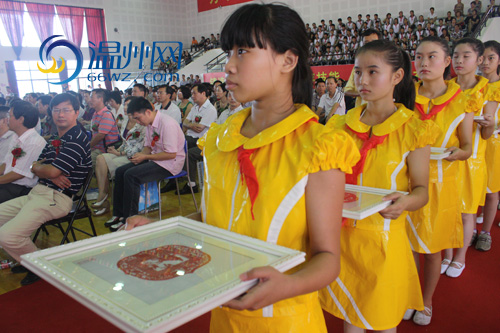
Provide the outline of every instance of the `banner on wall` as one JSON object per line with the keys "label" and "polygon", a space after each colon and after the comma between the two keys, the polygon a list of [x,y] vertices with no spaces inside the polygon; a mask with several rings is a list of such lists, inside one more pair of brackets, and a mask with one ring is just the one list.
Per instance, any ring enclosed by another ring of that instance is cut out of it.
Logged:
{"label": "banner on wall", "polygon": [[228,6],[243,3],[253,1],[251,0],[198,0],[198,12],[201,12],[210,10],[218,8],[224,6]]}

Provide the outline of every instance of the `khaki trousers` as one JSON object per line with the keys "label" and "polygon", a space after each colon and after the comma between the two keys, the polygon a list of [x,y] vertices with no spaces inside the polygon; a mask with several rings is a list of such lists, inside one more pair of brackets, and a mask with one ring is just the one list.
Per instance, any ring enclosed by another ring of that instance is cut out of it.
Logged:
{"label": "khaki trousers", "polygon": [[51,220],[65,216],[71,211],[72,205],[72,199],[66,195],[41,184],[37,184],[28,195],[22,196],[5,202],[0,205],[0,244],[13,258],[19,262],[21,261],[21,255],[33,252],[37,250],[36,246],[31,240],[31,234],[44,223]]}

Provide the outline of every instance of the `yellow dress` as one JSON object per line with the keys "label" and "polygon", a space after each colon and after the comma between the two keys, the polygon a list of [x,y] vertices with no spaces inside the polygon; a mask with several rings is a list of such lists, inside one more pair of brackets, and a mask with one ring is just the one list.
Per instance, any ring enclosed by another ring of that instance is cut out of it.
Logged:
{"label": "yellow dress", "polygon": [[[429,176],[429,200],[427,204],[418,210],[408,214],[406,228],[413,251],[420,253],[435,253],[448,248],[459,248],[463,246],[463,226],[461,218],[461,174],[460,161],[431,160]],[[465,117],[465,112],[470,112],[470,108],[466,106],[466,96],[460,92],[444,109],[430,118],[440,128],[441,132],[433,146],[446,148],[454,146],[459,147],[458,127]],[[448,90],[443,95],[431,100],[417,93],[421,83],[416,83],[416,102],[423,105],[424,110],[430,110],[432,106],[444,104],[454,96],[460,88],[458,84],[447,81]]]}
{"label": "yellow dress", "polygon": [[500,81],[492,83],[489,83],[487,93],[486,100],[490,101],[494,101],[499,103],[495,112],[495,119],[496,129],[494,134],[487,140],[486,149],[486,161],[488,178],[487,193],[495,193],[500,191],[500,174],[497,169],[500,167],[500,134],[495,132],[498,131],[500,127],[499,110],[500,112]]}
{"label": "yellow dress", "polygon": [[[472,147],[472,155],[462,164],[463,168],[462,213],[469,214],[476,214],[479,206],[483,206],[484,204],[487,185],[487,169],[485,155],[487,141],[481,137],[481,127],[475,121],[473,124]],[[488,80],[481,76],[476,76],[479,82],[473,88],[463,91],[468,100],[467,102],[476,116],[481,116],[483,112],[483,107],[486,102],[485,98],[486,88],[488,84]],[[450,80],[456,83],[457,78]]]}
{"label": "yellow dress", "polygon": [[[328,129],[316,122],[317,116],[305,105],[296,105],[297,110],[279,123],[263,131],[250,139],[240,134],[241,127],[251,111],[250,107],[231,116],[223,125],[213,125],[204,137],[197,143],[203,151],[205,172],[202,206],[203,222],[235,232],[297,250],[308,252],[308,235],[306,214],[305,191],[309,174],[323,170],[338,169],[349,173],[359,158],[359,153],[353,141],[347,133]],[[317,292],[280,301],[257,311],[239,311],[223,307],[212,310],[211,325],[211,332],[327,332]],[[255,169],[260,188],[253,207],[254,219],[252,219],[250,198],[246,182],[241,181],[240,168],[238,160],[238,147],[242,146],[246,149],[256,149],[250,158]]]}
{"label": "yellow dress", "polygon": [[[408,308],[423,310],[423,303],[418,275],[405,228],[406,211],[396,220],[385,219],[378,213],[362,220],[347,220],[342,229],[341,238],[341,273],[335,281],[320,291],[320,299],[323,309],[340,318],[358,327],[373,330],[383,330],[395,327],[399,324]],[[372,127],[372,135],[382,136],[388,134],[383,143],[370,150],[367,155],[363,171],[358,177],[358,184],[366,186],[399,191],[409,191],[409,177],[406,159],[411,151],[434,143],[440,129],[431,121],[421,121],[414,112],[398,104],[398,110],[382,123]],[[345,116],[334,116],[326,126],[336,129],[343,129],[350,133],[347,125],[356,132],[367,133],[371,127],[360,121],[360,116],[366,105],[350,110]],[[353,138],[360,149],[363,141],[353,134]]]}

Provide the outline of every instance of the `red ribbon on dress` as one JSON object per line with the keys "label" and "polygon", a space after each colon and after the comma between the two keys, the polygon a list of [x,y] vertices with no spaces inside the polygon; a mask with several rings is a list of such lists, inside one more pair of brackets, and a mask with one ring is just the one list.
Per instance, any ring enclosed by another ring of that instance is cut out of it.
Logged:
{"label": "red ribbon on dress", "polygon": [[353,166],[352,174],[346,174],[346,183],[356,185],[357,183],[357,178],[360,173],[362,173],[368,152],[379,144],[383,143],[385,139],[388,135],[380,136],[373,135],[370,137],[368,132],[364,133],[357,132],[348,126],[347,127],[351,131],[359,138],[364,142],[360,150],[360,159],[354,167]]}
{"label": "red ribbon on dress", "polygon": [[415,104],[416,109],[419,111],[421,120],[427,120],[429,119],[444,109],[456,96],[460,94],[461,90],[459,88],[457,91],[449,100],[442,104],[438,105],[434,105],[430,111],[429,114],[426,114],[424,109],[423,108],[422,104],[416,103]]}
{"label": "red ribbon on dress", "polygon": [[250,159],[251,154],[257,149],[244,149],[242,144],[242,146],[238,147],[238,161],[240,165],[240,170],[242,181],[245,180],[248,190],[251,202],[251,211],[252,219],[255,220],[253,210],[254,203],[258,195],[259,189],[259,185],[255,170],[255,168],[252,163]]}

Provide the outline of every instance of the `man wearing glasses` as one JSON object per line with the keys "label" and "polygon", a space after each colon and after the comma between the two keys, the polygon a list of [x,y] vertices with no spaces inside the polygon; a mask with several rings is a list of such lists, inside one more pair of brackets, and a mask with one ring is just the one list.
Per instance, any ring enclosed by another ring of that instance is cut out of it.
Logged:
{"label": "man wearing glasses", "polygon": [[[72,198],[80,190],[91,167],[90,148],[89,139],[83,127],[77,121],[79,110],[79,101],[71,94],[64,93],[56,96],[52,99],[51,104],[53,119],[57,129],[57,134],[52,135],[43,149],[38,160],[31,165],[31,172],[40,179],[37,184],[27,195],[16,198],[0,204],[0,245],[16,260],[20,262],[20,256],[38,250],[30,238],[31,234],[47,221],[65,216],[70,212],[73,202]],[[12,268],[12,273],[28,273],[25,278],[21,281],[21,285],[27,285],[37,281],[39,277],[22,266],[16,266]]]}

